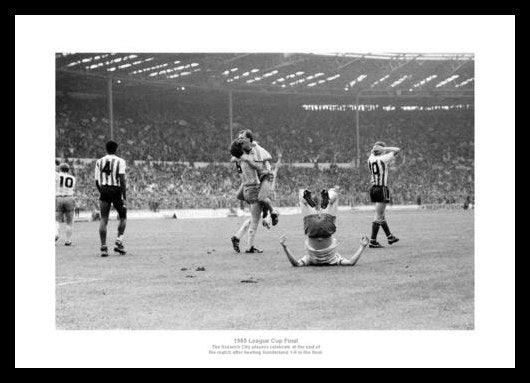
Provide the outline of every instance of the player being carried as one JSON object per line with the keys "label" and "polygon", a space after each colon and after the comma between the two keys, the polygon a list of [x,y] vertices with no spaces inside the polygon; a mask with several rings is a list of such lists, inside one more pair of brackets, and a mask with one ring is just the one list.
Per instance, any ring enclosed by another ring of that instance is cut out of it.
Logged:
{"label": "player being carried", "polygon": [[244,139],[238,138],[232,142],[230,149],[231,154],[236,160],[242,176],[242,184],[237,193],[239,198],[249,203],[251,216],[249,220],[246,220],[236,234],[231,239],[233,247],[236,252],[240,252],[239,244],[241,237],[248,231],[246,253],[260,253],[264,252],[254,246],[254,241],[260,218],[263,210],[272,211],[272,207],[266,201],[259,201],[260,182],[259,175],[260,165],[254,161],[250,153],[252,148],[250,141]]}
{"label": "player being carried", "polygon": [[401,149],[396,147],[387,147],[384,142],[379,141],[375,143],[368,160],[368,164],[371,176],[371,186],[369,192],[371,202],[375,203],[375,217],[372,226],[372,233],[369,245],[370,248],[380,248],[384,247],[377,241],[377,235],[380,227],[382,227],[387,237],[388,244],[392,244],[400,240],[391,233],[385,218],[386,205],[390,202],[390,196],[389,189],[387,185],[388,171],[390,164]]}
{"label": "player being carried", "polygon": [[74,217],[75,203],[74,199],[75,177],[69,173],[70,169],[69,165],[65,163],[58,164],[58,171],[56,171],[56,230],[55,241],[57,242],[59,235],[60,223],[64,216],[66,223],[66,237],[65,246],[70,246],[72,243],[71,238],[72,240]]}
{"label": "player being carried", "polygon": [[280,242],[287,257],[293,266],[297,267],[306,266],[353,266],[357,263],[369,242],[368,238],[364,235],[361,239],[361,245],[352,257],[348,259],[342,257],[337,251],[337,240],[334,235],[336,231],[336,217],[338,210],[338,192],[333,188],[328,190],[325,189],[321,191],[321,200],[319,205],[314,201],[309,190],[300,190],[299,199],[304,227],[304,231],[307,237],[305,244],[307,254],[298,260],[285,245],[287,239],[285,235],[281,237]]}

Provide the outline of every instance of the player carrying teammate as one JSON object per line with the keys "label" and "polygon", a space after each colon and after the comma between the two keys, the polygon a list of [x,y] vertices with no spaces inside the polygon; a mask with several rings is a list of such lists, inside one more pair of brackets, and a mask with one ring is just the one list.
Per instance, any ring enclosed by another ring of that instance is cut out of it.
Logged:
{"label": "player carrying teammate", "polygon": [[[248,231],[252,218],[246,219],[238,230],[231,239],[234,250],[239,253],[240,251],[239,243],[243,236],[248,233]],[[276,163],[273,171],[273,175],[272,192],[274,195],[275,186],[277,179],[277,173],[279,169],[281,162],[282,155],[278,152],[278,159]],[[263,226],[270,230],[272,224],[272,220],[270,215],[267,215],[262,221]],[[244,202],[243,187],[244,187],[243,182],[240,188],[237,193],[240,200]],[[238,172],[241,172],[240,160],[238,160]],[[262,207],[263,215],[266,215],[266,208]]]}
{"label": "player carrying teammate", "polygon": [[69,173],[70,168],[68,164],[62,162],[58,167],[58,173],[56,170],[56,233],[55,240],[57,241],[59,237],[59,233],[60,223],[64,216],[66,223],[66,237],[65,246],[71,246],[72,242],[73,227],[74,217],[75,203],[73,195],[74,195],[75,183],[75,177]]}
{"label": "player carrying teammate", "polygon": [[380,227],[382,227],[387,237],[388,244],[392,244],[400,240],[392,235],[385,218],[385,212],[386,206],[390,201],[390,196],[389,189],[387,185],[388,171],[389,166],[401,149],[396,147],[387,147],[384,142],[379,141],[375,143],[368,160],[368,164],[371,175],[371,187],[369,191],[371,202],[375,203],[375,217],[372,226],[372,232],[369,247],[374,248],[380,248],[384,247],[377,241],[377,235]]}
{"label": "player carrying teammate", "polygon": [[361,239],[361,245],[355,253],[350,259],[343,258],[337,251],[337,240],[334,236],[336,229],[336,217],[338,210],[338,194],[335,189],[321,190],[321,197],[320,206],[314,201],[309,190],[304,190],[300,192],[299,200],[304,224],[304,231],[307,236],[305,243],[307,254],[298,260],[295,257],[287,247],[285,243],[287,239],[285,235],[281,237],[280,242],[291,264],[296,267],[305,266],[325,266],[329,265],[338,266],[353,266],[357,263],[369,242],[368,238],[364,235]]}
{"label": "player carrying teammate", "polygon": [[258,199],[260,184],[258,173],[260,166],[254,162],[250,154],[251,148],[250,140],[243,140],[238,138],[232,142],[230,149],[231,154],[238,160],[241,169],[242,181],[242,185],[240,189],[244,201],[250,204],[250,210],[251,216],[250,221],[246,220],[236,235],[231,238],[232,244],[236,252],[239,252],[239,242],[244,232],[248,230],[247,245],[245,253],[260,253],[264,252],[254,246],[254,241],[262,211],[262,205]]}
{"label": "player carrying teammate", "polygon": [[123,242],[123,237],[126,226],[127,207],[126,206],[126,186],[125,171],[126,165],[125,160],[115,155],[119,144],[113,141],[109,141],[106,145],[107,155],[97,160],[95,168],[95,180],[96,186],[100,194],[100,208],[101,220],[99,230],[101,245],[100,251],[102,257],[108,257],[107,236],[107,228],[111,206],[112,203],[119,216],[118,235],[115,244],[114,251],[122,255],[126,254]]}

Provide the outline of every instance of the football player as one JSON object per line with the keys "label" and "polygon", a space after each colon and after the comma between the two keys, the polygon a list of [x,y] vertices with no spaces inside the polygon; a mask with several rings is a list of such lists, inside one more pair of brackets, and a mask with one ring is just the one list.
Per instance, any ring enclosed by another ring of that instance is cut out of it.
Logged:
{"label": "football player", "polygon": [[273,187],[272,187],[274,175],[271,164],[272,158],[269,152],[259,145],[254,139],[252,131],[247,129],[239,132],[238,138],[246,141],[251,145],[251,149],[249,153],[254,161],[259,165],[258,174],[260,182],[260,188],[258,198],[258,200],[268,209],[263,211],[263,218],[266,218],[268,213],[270,212],[271,221],[273,226],[277,225],[279,220],[279,213],[273,206],[271,198],[273,194]]}
{"label": "football player", "polygon": [[236,252],[240,252],[239,242],[244,233],[248,231],[247,244],[245,253],[262,253],[263,251],[254,246],[255,237],[262,211],[262,205],[258,199],[260,184],[258,173],[260,166],[254,162],[249,153],[251,149],[250,141],[246,140],[237,139],[232,142],[230,149],[231,155],[238,160],[238,166],[240,166],[242,179],[242,185],[237,194],[242,194],[243,200],[250,204],[251,219],[245,221],[236,234],[231,239],[233,247]]}
{"label": "football player", "polygon": [[371,186],[369,192],[371,202],[375,204],[375,217],[372,223],[372,232],[369,245],[370,248],[380,248],[384,247],[377,241],[377,235],[380,227],[383,229],[387,237],[388,244],[392,244],[400,240],[392,234],[386,221],[385,214],[386,207],[390,200],[390,193],[387,184],[389,167],[392,162],[401,149],[397,147],[387,147],[384,142],[379,141],[374,144],[368,159],[368,164],[371,176]]}
{"label": "football player", "polygon": [[338,210],[338,194],[334,188],[328,190],[324,189],[321,192],[320,204],[314,201],[309,190],[300,190],[299,200],[303,219],[304,231],[307,237],[305,242],[306,254],[302,258],[297,259],[286,246],[286,237],[284,234],[280,239],[280,243],[288,259],[292,265],[296,267],[307,266],[353,266],[357,263],[369,242],[368,238],[364,235],[361,239],[361,245],[352,257],[348,259],[342,257],[337,251],[337,240],[334,235],[336,231],[336,217]]}
{"label": "football player", "polygon": [[72,240],[75,204],[74,198],[75,182],[76,182],[75,177],[70,173],[69,175],[70,167],[67,163],[61,163],[58,167],[58,172],[56,172],[56,233],[55,240],[57,241],[59,237],[60,222],[65,218],[66,224],[66,237],[65,246],[71,246]]}
{"label": "football player", "polygon": [[112,140],[106,143],[107,155],[97,160],[95,168],[95,180],[96,186],[100,194],[100,210],[101,218],[99,230],[101,244],[100,251],[102,257],[108,257],[107,236],[107,228],[111,206],[112,204],[117,212],[119,217],[118,234],[115,244],[114,251],[119,254],[124,255],[126,254],[123,242],[127,216],[126,193],[126,181],[125,176],[126,164],[125,160],[116,155],[118,144]]}

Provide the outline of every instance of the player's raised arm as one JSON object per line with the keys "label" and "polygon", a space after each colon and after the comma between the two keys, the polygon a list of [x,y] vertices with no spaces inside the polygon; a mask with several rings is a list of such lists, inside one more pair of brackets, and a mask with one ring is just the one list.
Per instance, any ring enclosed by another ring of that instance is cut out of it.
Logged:
{"label": "player's raised arm", "polygon": [[401,148],[395,147],[385,147],[381,150],[384,154],[379,157],[384,163],[389,162],[394,160],[396,156],[401,150]]}
{"label": "player's raised arm", "polygon": [[278,159],[275,166],[278,167],[280,166],[282,158],[282,152],[280,151],[278,151],[277,154]]}
{"label": "player's raised arm", "polygon": [[369,243],[369,240],[367,236],[363,236],[361,239],[361,244],[360,246],[354,255],[350,259],[346,259],[341,262],[341,265],[348,266],[354,266],[358,261]]}
{"label": "player's raised arm", "polygon": [[277,177],[278,171],[281,164],[282,154],[280,153],[278,153],[278,159],[275,166],[274,170],[272,174],[272,185],[271,189],[274,191],[276,187]]}
{"label": "player's raised arm", "polygon": [[392,153],[396,155],[397,154],[401,151],[401,148],[397,147],[384,147],[383,150],[384,151],[388,153]]}
{"label": "player's raised arm", "polygon": [[272,174],[272,157],[270,153],[266,150],[260,146],[259,145],[256,149],[260,151],[260,156],[263,160],[264,165],[267,171],[271,172]]}
{"label": "player's raised arm", "polygon": [[300,267],[305,265],[301,262],[302,261],[296,259],[291,253],[289,249],[287,247],[285,243],[287,239],[285,235],[282,235],[280,239],[280,243],[291,264],[295,267]]}

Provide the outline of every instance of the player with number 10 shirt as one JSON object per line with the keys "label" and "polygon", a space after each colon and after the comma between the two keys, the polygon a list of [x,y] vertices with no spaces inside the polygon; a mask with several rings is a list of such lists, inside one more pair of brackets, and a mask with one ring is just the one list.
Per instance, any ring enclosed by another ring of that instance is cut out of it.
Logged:
{"label": "player with number 10 shirt", "polygon": [[74,194],[76,179],[70,172],[70,166],[64,162],[59,165],[59,172],[56,171],[56,227],[55,242],[59,239],[60,222],[62,222],[64,217],[66,224],[66,237],[65,246],[72,246],[72,239],[74,219],[74,213],[75,207]]}

